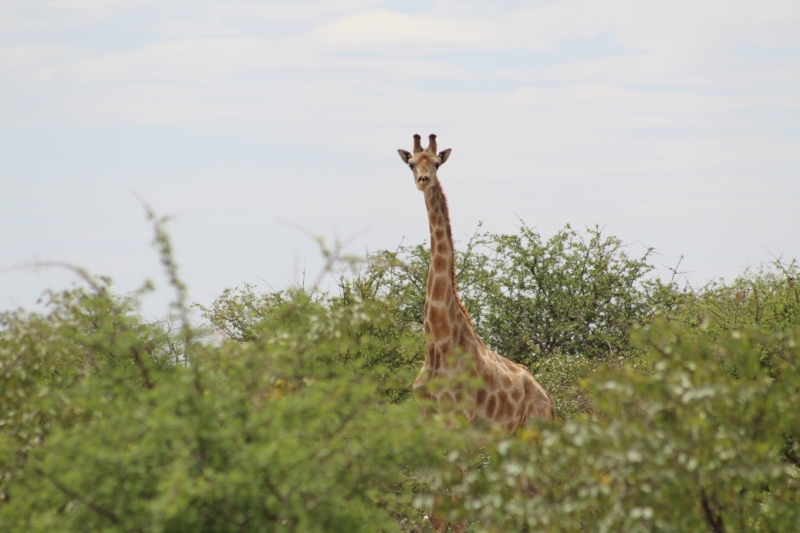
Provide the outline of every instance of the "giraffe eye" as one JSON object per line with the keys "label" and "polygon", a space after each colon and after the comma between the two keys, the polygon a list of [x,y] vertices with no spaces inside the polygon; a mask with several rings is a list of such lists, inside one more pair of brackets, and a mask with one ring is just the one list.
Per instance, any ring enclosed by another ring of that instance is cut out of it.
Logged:
{"label": "giraffe eye", "polygon": [[437,163],[439,162],[435,163],[435,168],[439,169],[437,168],[439,168],[441,163]]}
{"label": "giraffe eye", "polygon": [[414,164],[410,164],[408,165],[413,171],[414,167]]}

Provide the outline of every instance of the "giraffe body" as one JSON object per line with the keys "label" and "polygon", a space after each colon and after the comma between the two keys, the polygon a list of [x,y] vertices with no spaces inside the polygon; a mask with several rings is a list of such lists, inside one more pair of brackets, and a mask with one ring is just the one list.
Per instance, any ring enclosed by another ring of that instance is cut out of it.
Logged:
{"label": "giraffe body", "polygon": [[[419,135],[414,135],[414,154],[398,149],[401,158],[413,169],[416,187],[424,193],[430,232],[430,262],[424,308],[424,327],[427,349],[423,366],[413,385],[415,399],[424,408],[431,407],[453,425],[459,418],[467,423],[482,422],[499,427],[508,434],[523,426],[531,419],[554,420],[556,415],[554,404],[550,396],[525,366],[515,363],[491,350],[479,336],[467,311],[458,297],[455,281],[455,257],[447,201],[437,177],[437,169],[449,158],[450,148],[436,154],[436,135],[430,135],[428,148],[422,149]],[[445,532],[446,521],[432,515],[435,532]],[[473,377],[478,386],[472,386],[464,381],[463,376]],[[453,524],[454,531],[464,531],[464,524]]]}
{"label": "giraffe body", "polygon": [[[459,299],[455,284],[455,259],[447,200],[436,175],[438,167],[446,161],[450,153],[449,149],[436,155],[436,138],[431,134],[428,149],[422,150],[419,135],[414,135],[414,154],[399,149],[400,155],[413,170],[417,187],[424,192],[430,232],[430,261],[424,309],[424,328],[427,344],[426,356],[422,369],[414,383],[415,398],[423,405],[433,402],[442,415],[456,407],[457,414],[468,422],[483,421],[500,427],[509,434],[522,426],[531,418],[550,420],[555,419],[555,409],[552,399],[527,368],[496,353],[485,344],[478,334],[467,311]],[[456,377],[466,374],[477,378],[481,386],[469,387]],[[426,386],[432,382],[438,384],[433,389]],[[448,387],[447,382],[452,382],[454,386]]]}

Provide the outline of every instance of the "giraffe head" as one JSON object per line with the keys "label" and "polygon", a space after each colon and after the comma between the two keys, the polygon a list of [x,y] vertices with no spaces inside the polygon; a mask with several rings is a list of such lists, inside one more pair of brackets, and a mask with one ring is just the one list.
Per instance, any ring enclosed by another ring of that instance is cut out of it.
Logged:
{"label": "giraffe head", "polygon": [[451,151],[449,148],[437,154],[436,135],[432,134],[429,137],[429,145],[424,151],[421,146],[421,136],[415,133],[414,138],[414,143],[413,154],[400,148],[398,152],[403,161],[412,169],[416,186],[419,190],[424,191],[434,186],[437,182],[437,169],[447,161]]}

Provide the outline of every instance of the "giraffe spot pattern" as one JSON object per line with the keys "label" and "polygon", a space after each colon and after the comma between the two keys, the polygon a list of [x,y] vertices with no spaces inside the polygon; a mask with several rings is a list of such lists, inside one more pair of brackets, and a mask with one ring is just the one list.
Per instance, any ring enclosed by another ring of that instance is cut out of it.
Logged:
{"label": "giraffe spot pattern", "polygon": [[436,368],[429,371],[446,379],[464,371],[483,378],[483,387],[470,391],[458,387],[436,395],[440,408],[446,405],[460,404],[465,394],[469,404],[454,406],[470,421],[477,415],[495,423],[509,433],[524,424],[528,417],[552,418],[552,402],[527,369],[495,353],[486,347],[472,327],[468,316],[458,307],[451,274],[453,256],[446,200],[438,184],[426,192],[431,239],[431,253],[426,295],[424,328],[429,346],[427,364]]}
{"label": "giraffe spot pattern", "polygon": [[440,339],[436,344],[438,351],[442,360],[442,365],[449,365],[453,363],[452,358],[453,351],[453,347],[449,337],[445,337]]}
{"label": "giraffe spot pattern", "polygon": [[430,366],[435,370],[439,370],[441,362],[438,350],[433,346],[431,346],[428,351],[428,355],[430,360]]}
{"label": "giraffe spot pattern", "polygon": [[498,418],[508,418],[513,415],[513,405],[509,403],[507,392],[505,390],[501,390],[498,394]]}
{"label": "giraffe spot pattern", "polygon": [[486,399],[487,393],[485,389],[486,388],[479,388],[476,394],[476,402],[479,407],[483,405],[483,404]]}
{"label": "giraffe spot pattern", "polygon": [[487,418],[492,419],[494,418],[496,406],[497,401],[494,395],[491,395],[488,400],[486,404],[486,414]]}
{"label": "giraffe spot pattern", "polygon": [[448,284],[446,279],[443,277],[438,277],[434,280],[432,289],[429,293],[434,301],[439,301],[443,299]]}
{"label": "giraffe spot pattern", "polygon": [[[458,345],[462,347],[467,347],[467,339],[468,341],[466,330],[463,326],[459,330],[458,341]],[[466,350],[469,351],[471,350]]]}
{"label": "giraffe spot pattern", "polygon": [[496,382],[494,374],[491,369],[487,367],[482,374],[485,383],[487,387],[491,389],[496,387]]}
{"label": "giraffe spot pattern", "polygon": [[447,317],[443,309],[433,306],[429,309],[429,314],[433,336],[436,338],[442,338],[447,336],[450,325]]}
{"label": "giraffe spot pattern", "polygon": [[510,393],[512,398],[514,402],[518,402],[522,399],[523,395],[523,391],[520,388],[516,387],[512,389]]}

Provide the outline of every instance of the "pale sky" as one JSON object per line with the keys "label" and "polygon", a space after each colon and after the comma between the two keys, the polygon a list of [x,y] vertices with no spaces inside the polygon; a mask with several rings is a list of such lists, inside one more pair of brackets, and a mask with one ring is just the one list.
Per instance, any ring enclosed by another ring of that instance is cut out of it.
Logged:
{"label": "pale sky", "polygon": [[520,218],[548,237],[568,222],[578,229],[598,223],[630,245],[631,255],[655,246],[656,262],[674,266],[680,255],[694,285],[716,277],[730,278],[777,255],[800,257],[800,1],[460,1],[301,0],[256,2],[240,0],[4,0],[0,5],[0,271],[0,310],[31,305],[45,288],[62,289],[76,282],[72,273],[56,271],[7,271],[37,261],[66,261],[114,278],[119,292],[129,291],[151,277],[162,290],[146,304],[146,313],[161,315],[168,297],[137,193],[161,213],[176,217],[171,227],[178,260],[193,300],[208,303],[225,288],[251,283],[266,291],[300,280],[304,263],[312,279],[321,263],[314,243],[294,225],[330,239],[353,237],[352,254],[426,240],[425,202],[395,150],[411,148],[411,135],[437,133],[440,147],[454,150],[439,175],[449,198],[455,238],[464,240],[482,220],[489,231],[514,232]]}

